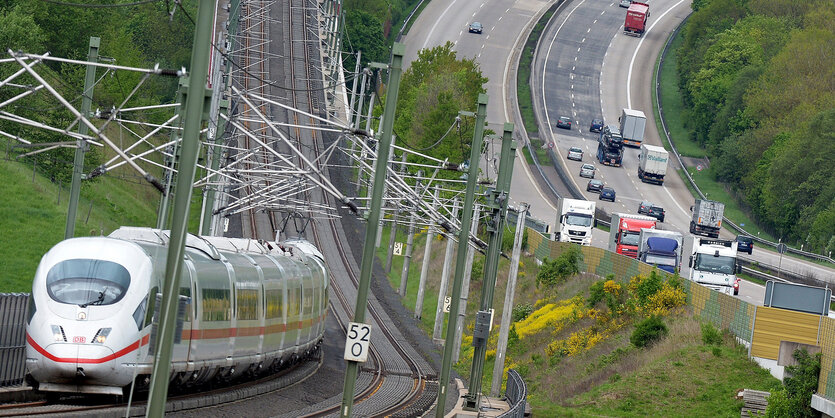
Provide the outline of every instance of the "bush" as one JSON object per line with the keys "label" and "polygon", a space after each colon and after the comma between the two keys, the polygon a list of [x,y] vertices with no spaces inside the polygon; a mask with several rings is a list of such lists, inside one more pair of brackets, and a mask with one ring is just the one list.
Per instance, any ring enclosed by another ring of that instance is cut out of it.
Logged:
{"label": "bush", "polygon": [[578,245],[572,244],[554,260],[545,259],[537,274],[536,281],[538,287],[541,284],[550,287],[563,282],[570,277],[579,273],[580,269],[579,264],[583,257],[582,253]]}
{"label": "bush", "polygon": [[521,304],[513,307],[512,314],[512,321],[517,322],[522,320],[526,318],[534,311],[534,307],[529,304]]}
{"label": "bush", "polygon": [[705,345],[721,345],[723,340],[721,332],[715,327],[710,323],[704,323],[701,325],[702,341]]}
{"label": "bush", "polygon": [[661,318],[657,316],[651,316],[638,323],[630,338],[630,342],[637,347],[642,348],[650,345],[657,340],[665,336],[668,332],[667,326],[666,326]]}
{"label": "bush", "polygon": [[792,356],[799,362],[794,366],[787,366],[784,381],[784,389],[773,393],[768,399],[768,406],[766,412],[766,417],[819,417],[820,413],[812,409],[810,405],[812,395],[817,389],[821,366],[821,353],[811,356],[805,349],[796,349]]}

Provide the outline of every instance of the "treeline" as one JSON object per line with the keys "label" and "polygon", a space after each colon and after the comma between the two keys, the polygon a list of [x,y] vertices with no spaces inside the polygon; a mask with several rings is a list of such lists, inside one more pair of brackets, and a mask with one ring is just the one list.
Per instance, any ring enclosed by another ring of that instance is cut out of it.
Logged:
{"label": "treeline", "polygon": [[[345,12],[345,51],[362,51],[362,65],[366,66],[368,62],[389,62],[390,48],[405,19],[420,0],[346,0],[344,4]],[[355,57],[348,56],[344,64],[346,71],[353,71],[355,67]]]}
{"label": "treeline", "polygon": [[[119,6],[119,2],[70,2],[66,3],[37,0],[8,0],[0,3],[0,43],[3,57],[8,58],[7,49],[86,61],[90,36],[101,37],[99,56],[123,66],[150,67],[158,63],[161,68],[188,68],[194,27],[192,20],[196,15],[196,1],[184,1],[181,8],[174,2],[157,2]],[[67,127],[75,118],[61,106],[44,89],[3,110],[59,127]],[[120,104],[137,84],[142,75],[125,71],[107,73],[102,69],[98,69],[93,108],[107,109]],[[65,64],[49,61],[34,68],[66,98],[78,108],[83,88],[85,69],[83,65]],[[158,104],[173,101],[177,89],[177,80],[170,77],[151,77],[131,100],[131,106]],[[64,181],[70,178],[74,149],[63,148],[37,155],[37,167],[54,180]],[[68,140],[64,135],[2,120],[0,130],[33,142],[55,142]],[[101,148],[92,147],[85,159],[86,173],[101,162]],[[1,64],[0,78],[4,79],[21,68],[13,64]],[[5,100],[20,93],[5,86],[0,93],[0,100]],[[19,84],[36,84],[34,79],[25,74],[14,81]],[[153,115],[148,115],[149,121],[158,122]]]}
{"label": "treeline", "polygon": [[830,0],[694,0],[692,13],[683,32],[684,42],[678,53],[680,88],[687,111],[685,119],[696,141],[706,149],[717,179],[728,184],[750,209],[757,221],[785,240],[806,243],[806,248],[817,251],[835,251],[835,68],[835,4]]}

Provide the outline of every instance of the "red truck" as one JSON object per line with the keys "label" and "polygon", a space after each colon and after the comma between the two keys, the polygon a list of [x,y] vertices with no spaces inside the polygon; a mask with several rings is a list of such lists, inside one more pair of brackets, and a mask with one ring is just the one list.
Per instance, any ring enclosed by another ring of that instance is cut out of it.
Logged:
{"label": "red truck", "polygon": [[633,1],[627,11],[624,26],[624,34],[641,37],[646,29],[647,20],[650,14],[648,4],[635,1]]}
{"label": "red truck", "polygon": [[638,248],[640,240],[640,233],[642,228],[655,229],[657,220],[652,217],[641,215],[621,213],[614,213],[611,218],[609,244],[609,251],[635,258],[638,256]]}

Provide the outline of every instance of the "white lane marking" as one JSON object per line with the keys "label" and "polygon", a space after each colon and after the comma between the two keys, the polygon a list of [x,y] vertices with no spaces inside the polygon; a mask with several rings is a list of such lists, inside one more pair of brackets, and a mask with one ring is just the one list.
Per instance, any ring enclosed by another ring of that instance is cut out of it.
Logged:
{"label": "white lane marking", "polygon": [[474,12],[472,15],[472,17],[475,17],[477,12]]}
{"label": "white lane marking", "polygon": [[587,33],[590,33],[591,28],[590,27],[587,29]]}
{"label": "white lane marking", "polygon": [[503,16],[503,15],[499,17],[498,20],[498,21],[502,20]]}
{"label": "white lane marking", "polygon": [[459,37],[461,37],[463,33],[463,31],[462,29],[459,33]]}
{"label": "white lane marking", "polygon": [[489,39],[490,35],[488,35],[485,39],[485,41]]}
{"label": "white lane marking", "polygon": [[641,38],[635,50],[631,59],[628,71],[627,78],[627,107],[631,109],[632,108],[631,101],[631,94],[630,90],[632,73],[636,57],[644,41],[649,33],[654,27],[658,23],[663,19],[663,17],[686,0],[679,0],[679,2],[675,4],[662,13],[645,32]]}
{"label": "white lane marking", "polygon": [[580,46],[579,48],[578,46],[577,52],[580,52],[581,50]]}
{"label": "white lane marking", "polygon": [[480,6],[480,8],[483,8],[485,4],[486,3],[482,3]]}
{"label": "white lane marking", "polygon": [[[557,209],[551,202],[549,198],[544,198],[545,195],[538,183],[534,178],[527,164],[522,164],[525,173],[528,178],[529,182],[536,190],[542,199],[553,211],[557,211]],[[501,88],[504,107],[503,108],[505,120],[510,120],[509,113],[509,101],[507,98],[507,88]],[[508,74],[510,70],[510,65],[512,60],[508,59],[505,66],[503,76],[503,80],[507,80]],[[523,35],[523,31],[519,31],[513,45],[518,45]],[[525,157],[521,147],[517,147],[517,157],[521,159]],[[505,14],[509,12],[510,8],[506,8]]]}
{"label": "white lane marking", "polygon": [[[438,19],[432,27],[425,40],[423,44],[422,49],[426,48],[432,36],[432,34],[442,19]],[[458,0],[453,0],[440,16],[444,16],[448,14],[447,13],[457,1]]]}
{"label": "white lane marking", "polygon": [[596,24],[598,20],[596,18],[593,22],[593,24]]}
{"label": "white lane marking", "polygon": [[580,7],[586,0],[582,0],[571,10],[555,32],[554,36],[551,41],[548,48],[543,65],[542,86],[542,95],[541,95],[547,123],[550,133],[553,139],[554,132],[550,120],[550,116],[548,111],[545,90],[545,76],[547,73],[547,66],[551,51],[552,51],[553,45],[561,29],[576,9]]}
{"label": "white lane marking", "polygon": [[[584,43],[586,39],[585,36],[581,41],[581,43]],[[579,47],[578,50],[579,52]]]}

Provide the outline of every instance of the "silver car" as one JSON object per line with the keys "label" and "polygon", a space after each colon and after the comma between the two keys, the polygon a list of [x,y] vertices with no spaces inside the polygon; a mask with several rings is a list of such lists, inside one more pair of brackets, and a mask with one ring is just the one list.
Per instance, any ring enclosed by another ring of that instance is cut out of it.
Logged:
{"label": "silver car", "polygon": [[631,5],[632,1],[633,0],[620,0],[619,5],[620,7],[624,7],[628,8]]}
{"label": "silver car", "polygon": [[594,178],[596,169],[594,165],[590,164],[583,164],[580,171],[580,176],[583,177],[590,178]]}
{"label": "silver car", "polygon": [[569,150],[566,158],[570,160],[582,161],[583,155],[583,151],[581,148],[577,147],[571,147]]}

